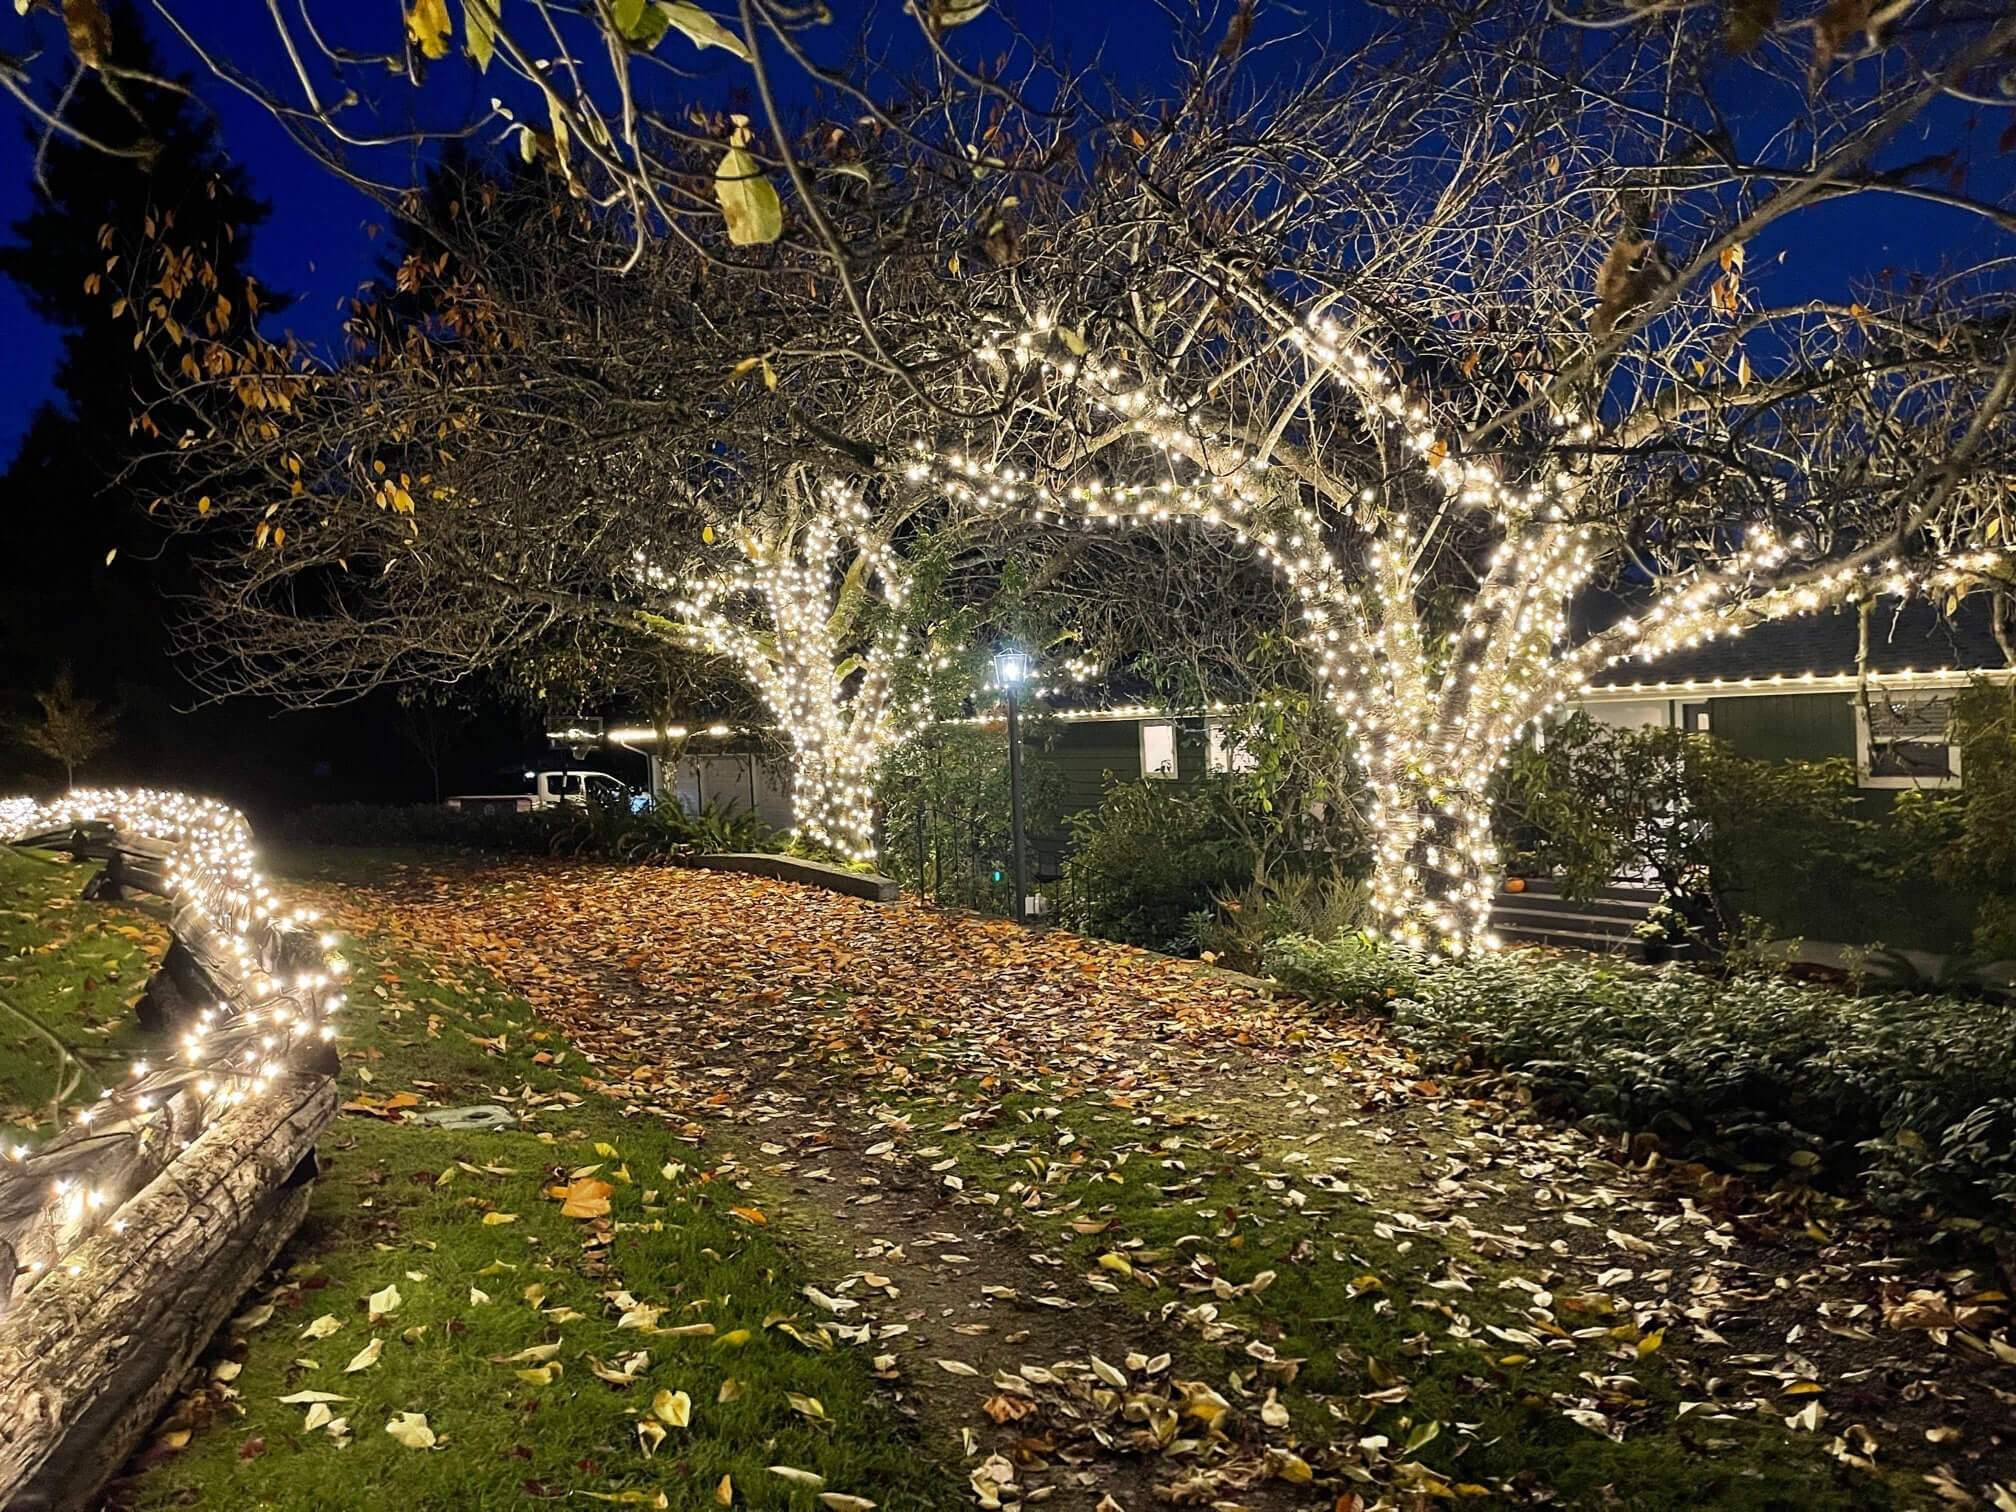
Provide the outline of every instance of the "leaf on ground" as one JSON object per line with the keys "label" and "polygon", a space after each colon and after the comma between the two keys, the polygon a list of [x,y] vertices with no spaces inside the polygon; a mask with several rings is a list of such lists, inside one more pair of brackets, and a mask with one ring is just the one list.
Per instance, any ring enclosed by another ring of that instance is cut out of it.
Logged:
{"label": "leaf on ground", "polygon": [[[562,1202],[562,1216],[573,1219],[590,1219],[605,1216],[611,1211],[611,1199],[614,1189],[610,1183],[591,1178],[572,1180],[568,1185],[549,1187],[546,1195]],[[486,1217],[486,1222],[497,1215]]]}
{"label": "leaf on ground", "polygon": [[401,1444],[411,1449],[431,1449],[437,1447],[437,1438],[429,1426],[426,1415],[400,1411],[386,1426],[385,1431]]}

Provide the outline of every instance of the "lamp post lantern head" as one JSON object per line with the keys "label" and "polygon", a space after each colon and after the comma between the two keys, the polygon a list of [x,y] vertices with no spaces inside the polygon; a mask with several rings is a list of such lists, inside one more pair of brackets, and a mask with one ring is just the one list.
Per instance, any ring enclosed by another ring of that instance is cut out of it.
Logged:
{"label": "lamp post lantern head", "polygon": [[1017,687],[1028,679],[1032,670],[1032,658],[1026,653],[1009,649],[996,653],[992,659],[993,670],[996,683],[1005,690]]}

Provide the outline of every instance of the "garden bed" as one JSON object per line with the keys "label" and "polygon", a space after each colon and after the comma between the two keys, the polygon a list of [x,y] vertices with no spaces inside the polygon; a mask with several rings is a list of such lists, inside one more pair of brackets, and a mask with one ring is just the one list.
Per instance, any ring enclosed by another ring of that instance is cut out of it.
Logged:
{"label": "garden bed", "polygon": [[1718,979],[1676,966],[1651,968],[1521,951],[1432,967],[1353,939],[1324,944],[1294,938],[1277,943],[1268,962],[1277,978],[1318,1000],[1387,1012],[1400,1039],[1446,1064],[1496,1067],[1517,1079],[1544,1105],[1624,1133],[1655,1135],[1661,1148],[1746,1173],[1784,1175],[1833,1186],[1860,1184],[1892,1210],[1932,1207],[1964,1226],[2007,1228],[2016,1199],[2016,1006],[2002,999],[1894,993],[1850,994],[1764,974]]}

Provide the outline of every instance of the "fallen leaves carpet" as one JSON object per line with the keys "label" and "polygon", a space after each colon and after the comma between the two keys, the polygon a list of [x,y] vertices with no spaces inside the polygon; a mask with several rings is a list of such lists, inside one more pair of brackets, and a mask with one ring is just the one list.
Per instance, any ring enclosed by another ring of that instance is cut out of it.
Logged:
{"label": "fallen leaves carpet", "polygon": [[1992,1506],[2016,1512],[2016,1373],[2004,1299],[1984,1267],[1921,1258],[1859,1208],[1827,1215],[1746,1194],[1740,1184],[1549,1123],[1497,1084],[1454,1085],[1420,1066],[1373,1021],[1330,1018],[1243,980],[1100,941],[718,872],[512,861],[402,867],[378,884],[323,892],[339,921],[446,960],[480,963],[567,1032],[586,1087],[694,1133],[744,1198],[733,1211],[802,1245],[832,1279],[807,1291],[841,1340],[867,1349],[936,1448],[962,1463],[977,1505],[1315,1507],[1477,1503],[1651,1506]]}

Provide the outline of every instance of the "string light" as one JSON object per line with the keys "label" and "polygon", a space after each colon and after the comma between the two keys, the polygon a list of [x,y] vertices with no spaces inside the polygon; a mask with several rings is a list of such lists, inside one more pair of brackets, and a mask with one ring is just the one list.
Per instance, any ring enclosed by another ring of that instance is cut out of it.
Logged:
{"label": "string light", "polygon": [[[1499,857],[1492,839],[1487,789],[1517,739],[1583,690],[1598,671],[1627,659],[1648,660],[1768,621],[1877,596],[1963,588],[1989,569],[2016,561],[2016,552],[1975,550],[1920,567],[1895,561],[1803,570],[1808,544],[1759,527],[1726,557],[1664,579],[1642,611],[1571,647],[1567,610],[1600,565],[1595,528],[1574,518],[1585,481],[1550,463],[1531,480],[1508,483],[1486,459],[1462,458],[1376,357],[1327,318],[1315,315],[1284,330],[1283,339],[1350,397],[1369,424],[1388,433],[1447,498],[1492,519],[1502,535],[1439,668],[1422,638],[1417,541],[1403,509],[1382,509],[1380,490],[1363,489],[1348,517],[1362,537],[1364,571],[1347,576],[1325,545],[1326,525],[1272,469],[1235,442],[1205,432],[1195,402],[1168,394],[1043,315],[1025,330],[984,333],[972,355],[1008,375],[1035,367],[1089,400],[1102,421],[1144,438],[1157,454],[1155,481],[1049,480],[1006,463],[915,443],[907,476],[985,514],[1014,511],[1091,531],[1181,521],[1229,535],[1274,568],[1294,592],[1321,688],[1352,738],[1367,780],[1374,865],[1371,893],[1386,935],[1417,949],[1454,954],[1498,945],[1488,927]],[[1599,433],[1595,422],[1571,410],[1548,416],[1564,439],[1586,444]]]}
{"label": "string light", "polygon": [[[893,551],[874,535],[872,514],[858,489],[830,479],[818,486],[819,509],[808,524],[767,541],[750,534],[740,540],[741,561],[714,575],[683,575],[660,568],[641,549],[633,555],[633,573],[644,586],[670,594],[670,607],[696,647],[732,660],[750,681],[792,743],[794,835],[856,863],[875,862],[873,780],[881,759],[924,726],[922,700],[896,696],[890,674],[901,659],[927,650],[892,615],[873,628],[859,652],[844,642],[836,623],[845,578],[858,573],[892,611],[902,606],[910,579]],[[722,725],[706,732],[718,736],[730,733]]]}
{"label": "string light", "polygon": [[[199,1011],[160,1060],[137,1059],[121,1082],[79,1113],[76,1134],[59,1134],[39,1148],[18,1144],[0,1152],[0,1185],[46,1183],[57,1220],[47,1253],[28,1261],[17,1286],[62,1264],[62,1258],[132,1194],[100,1183],[95,1172],[128,1168],[122,1149],[160,1133],[187,1144],[189,1128],[206,1124],[276,1076],[297,1045],[333,1039],[347,965],[332,949],[336,937],[315,932],[316,913],[286,906],[258,870],[249,827],[239,812],[213,800],[151,790],[76,790],[51,803],[22,798],[0,799],[0,843],[63,846],[78,829],[108,825],[122,846],[147,853],[163,894],[176,906],[172,929],[212,974],[226,977],[227,1000]],[[308,971],[289,964],[311,950],[319,965]]]}

